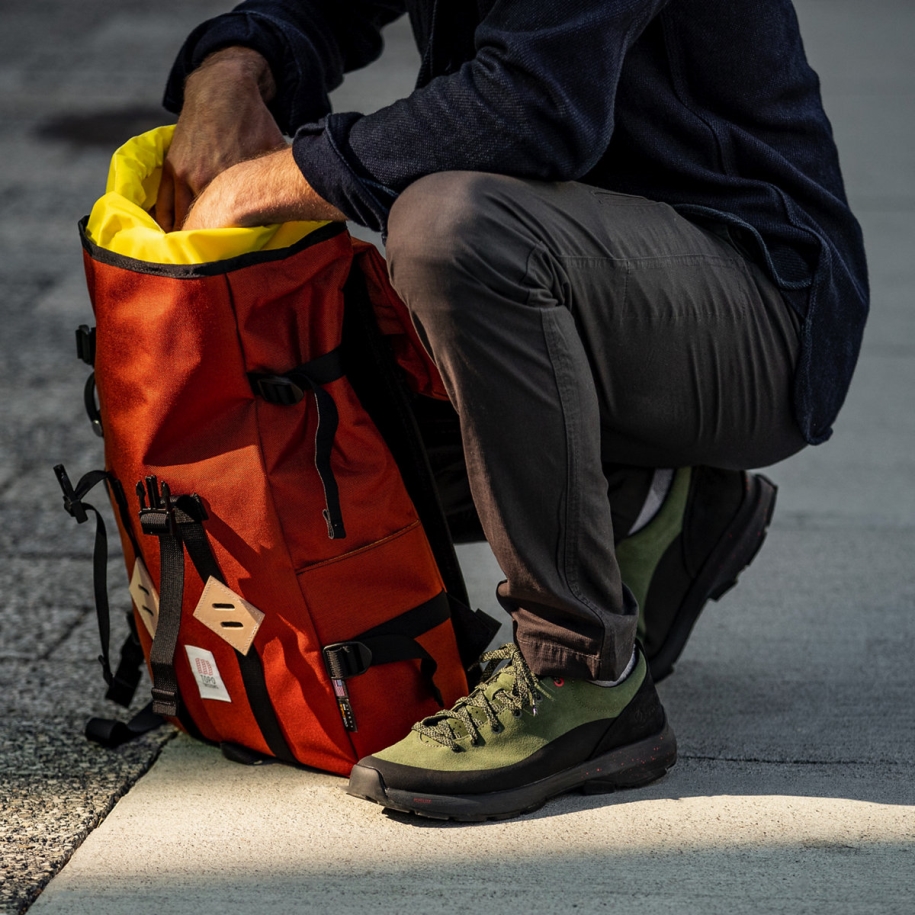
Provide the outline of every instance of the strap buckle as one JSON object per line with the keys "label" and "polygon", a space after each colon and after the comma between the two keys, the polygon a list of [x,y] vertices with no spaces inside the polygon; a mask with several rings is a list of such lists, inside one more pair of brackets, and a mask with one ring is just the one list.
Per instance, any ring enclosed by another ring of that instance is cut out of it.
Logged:
{"label": "strap buckle", "polygon": [[[143,481],[139,481],[136,486],[136,490],[140,504],[139,520],[144,534],[159,536],[167,535],[177,537],[177,529],[171,497],[170,489],[164,480],[161,484],[155,475],[145,477],[145,489]],[[149,498],[149,508],[145,507],[147,493]]]}
{"label": "strap buckle", "polygon": [[268,402],[275,405],[290,406],[299,403],[305,396],[304,390],[289,377],[280,375],[269,375],[265,376],[256,376],[252,378],[252,383],[256,393],[262,397]]}
{"label": "strap buckle", "polygon": [[177,717],[178,711],[178,699],[177,694],[174,690],[160,688],[154,685],[151,689],[151,694],[153,698],[152,707],[152,711],[157,715],[165,717]]}
{"label": "strap buckle", "polygon": [[356,641],[334,643],[323,648],[324,663],[332,680],[343,680],[366,673],[372,663],[372,652],[365,644]]}
{"label": "strap buckle", "polygon": [[[160,482],[156,476],[150,475],[136,484],[136,491],[140,505],[139,519],[144,533],[159,536],[166,534],[178,538],[180,524],[192,522],[201,523],[209,518],[200,496],[196,494],[173,496],[169,486],[164,480]],[[150,501],[147,509],[147,496]]]}
{"label": "strap buckle", "polygon": [[90,328],[87,324],[82,324],[75,330],[77,357],[89,366],[94,366],[96,350],[96,328]]}

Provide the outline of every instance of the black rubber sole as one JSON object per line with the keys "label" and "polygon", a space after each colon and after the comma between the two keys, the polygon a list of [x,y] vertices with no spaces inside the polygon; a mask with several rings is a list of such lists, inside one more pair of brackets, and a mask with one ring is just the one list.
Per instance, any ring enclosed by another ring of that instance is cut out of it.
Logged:
{"label": "black rubber sole", "polygon": [[422,794],[386,786],[381,773],[373,768],[357,764],[352,771],[347,794],[373,801],[387,808],[434,819],[473,822],[507,819],[539,809],[549,799],[578,789],[586,794],[599,794],[646,785],[660,778],[675,764],[677,757],[676,738],[667,723],[657,735],[609,752],[599,757],[535,782],[512,789],[475,795],[450,795]]}
{"label": "black rubber sole", "polygon": [[762,474],[748,474],[751,486],[737,514],[726,529],[687,592],[665,640],[657,652],[648,660],[653,678],[657,683],[670,674],[686,643],[694,625],[709,599],[718,600],[736,585],[740,573],[752,563],[765,541],[776,503],[777,486]]}

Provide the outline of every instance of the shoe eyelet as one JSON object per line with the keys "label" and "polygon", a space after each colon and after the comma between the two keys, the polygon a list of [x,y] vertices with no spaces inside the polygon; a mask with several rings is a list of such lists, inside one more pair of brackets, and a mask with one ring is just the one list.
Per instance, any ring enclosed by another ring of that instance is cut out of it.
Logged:
{"label": "shoe eyelet", "polygon": [[522,710],[520,709],[513,709],[512,712],[513,717],[518,718],[522,717]]}
{"label": "shoe eyelet", "polygon": [[491,726],[492,732],[498,734],[505,730],[503,725],[499,724]]}
{"label": "shoe eyelet", "polygon": [[554,685],[557,687],[561,688],[564,684],[565,682],[563,678],[553,678]]}

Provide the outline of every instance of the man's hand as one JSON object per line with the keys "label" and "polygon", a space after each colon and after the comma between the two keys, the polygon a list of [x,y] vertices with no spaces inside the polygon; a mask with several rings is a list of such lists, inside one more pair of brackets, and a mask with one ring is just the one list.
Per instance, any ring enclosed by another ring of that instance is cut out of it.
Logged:
{"label": "man's hand", "polygon": [[181,226],[194,199],[217,175],[235,164],[286,145],[284,138],[266,104],[275,95],[275,85],[267,61],[254,50],[241,47],[230,47],[212,54],[189,77],[185,86],[184,104],[164,166],[155,211],[155,219],[166,232]]}
{"label": "man's hand", "polygon": [[238,164],[218,175],[195,201],[182,228],[186,230],[242,226],[258,226],[297,220],[320,220],[345,221],[344,214],[317,194],[302,174],[294,160],[291,148],[285,148]]}

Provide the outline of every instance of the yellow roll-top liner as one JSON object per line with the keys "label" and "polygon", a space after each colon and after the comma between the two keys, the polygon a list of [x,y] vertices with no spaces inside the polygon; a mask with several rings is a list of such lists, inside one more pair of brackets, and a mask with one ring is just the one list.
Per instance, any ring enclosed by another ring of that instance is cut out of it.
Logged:
{"label": "yellow roll-top liner", "polygon": [[118,149],[112,157],[105,194],[93,206],[87,225],[87,235],[94,244],[113,253],[151,263],[175,265],[203,264],[232,258],[255,251],[281,249],[293,245],[327,222],[293,222],[271,226],[164,232],[150,213],[156,202],[163,162],[174,132],[172,125],[154,129],[132,139]]}

